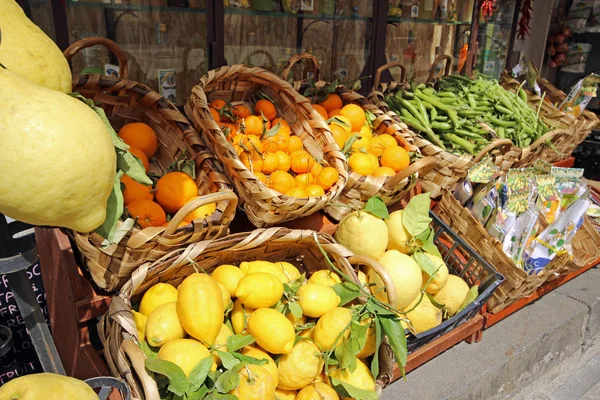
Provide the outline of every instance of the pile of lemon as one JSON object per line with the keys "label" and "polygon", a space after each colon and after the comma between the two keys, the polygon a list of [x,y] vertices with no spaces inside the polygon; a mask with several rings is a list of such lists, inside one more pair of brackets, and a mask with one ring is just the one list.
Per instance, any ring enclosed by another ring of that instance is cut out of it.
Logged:
{"label": "pile of lemon", "polygon": [[[261,365],[251,363],[239,370],[239,384],[229,392],[241,399],[340,399],[339,395],[331,385],[330,378],[366,391],[375,391],[375,381],[364,358],[373,355],[376,349],[375,327],[370,319],[365,320],[363,326],[369,324],[366,342],[356,356],[356,368],[352,371],[331,364],[325,372],[326,354],[331,354],[350,333],[348,328],[353,318],[352,309],[340,306],[340,298],[332,286],[342,281],[337,274],[328,270],[317,270],[307,280],[292,263],[285,262],[249,261],[238,266],[226,264],[218,266],[211,274],[195,273],[187,277],[177,288],[167,283],[158,283],[145,293],[139,306],[139,312],[133,311],[140,341],[146,341],[152,347],[159,348],[158,358],[172,362],[181,368],[187,376],[204,358],[212,357],[212,370],[223,369],[219,354],[227,350],[227,339],[235,335],[251,335],[255,342],[236,351],[242,354],[267,362]],[[290,302],[301,308],[301,314],[280,306]],[[298,288],[290,298],[290,286]],[[359,277],[365,283],[367,278],[361,273]]]}

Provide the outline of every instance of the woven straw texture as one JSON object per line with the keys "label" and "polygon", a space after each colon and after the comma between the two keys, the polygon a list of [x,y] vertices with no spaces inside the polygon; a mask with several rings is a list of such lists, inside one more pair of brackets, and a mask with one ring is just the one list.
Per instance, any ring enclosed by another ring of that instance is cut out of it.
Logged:
{"label": "woven straw texture", "polygon": [[[219,239],[200,242],[173,252],[153,264],[148,263],[139,268],[113,299],[108,313],[99,324],[99,330],[104,347],[104,352],[109,368],[114,375],[125,379],[130,386],[135,398],[151,400],[158,399],[156,385],[148,375],[144,367],[144,356],[138,346],[137,332],[131,311],[132,305],[138,303],[147,289],[160,282],[169,283],[177,287],[186,277],[196,272],[195,268],[211,273],[220,264],[238,264],[243,261],[262,260],[274,262],[286,261],[292,263],[309,276],[315,271],[329,268],[315,241],[315,236],[334,264],[355,282],[359,282],[354,269],[363,264],[378,271],[384,271],[382,267],[372,259],[355,256],[341,245],[337,244],[330,235],[318,234],[309,230],[292,230],[284,228],[269,228],[236,234]],[[381,373],[377,380],[380,389],[389,383],[392,375],[393,362],[388,351],[382,348],[380,353]],[[191,259],[197,264],[192,266]]]}
{"label": "woven straw texture", "polygon": [[[129,279],[133,271],[144,262],[157,260],[168,252],[197,241],[221,236],[228,233],[228,227],[235,214],[237,199],[223,170],[214,156],[183,115],[170,103],[146,86],[129,80],[98,75],[74,77],[74,91],[90,99],[103,108],[113,127],[117,130],[127,123],[141,121],[152,127],[158,136],[159,146],[149,173],[162,175],[173,162],[183,157],[194,161],[196,168],[196,181],[200,197],[192,200],[178,212],[167,227],[152,227],[141,230],[134,227],[118,244],[103,247],[103,237],[95,233],[69,232],[86,261],[87,268],[98,286],[109,291],[119,289],[123,283]],[[208,218],[194,221],[189,225],[178,228],[179,223],[191,212],[202,205],[217,202],[217,210]]]}
{"label": "woven straw texture", "polygon": [[[374,196],[380,196],[388,206],[397,203],[415,186],[421,176],[426,175],[437,163],[437,159],[433,157],[426,157],[418,160],[392,177],[382,177],[366,176],[353,172],[349,172],[348,180],[341,194],[336,201],[336,205],[325,206],[325,212],[336,220],[340,220],[354,210],[363,208],[368,200]],[[399,123],[393,120],[376,106],[368,102],[366,98],[358,93],[350,90],[342,85],[338,85],[334,91],[341,97],[343,104],[355,104],[359,106],[365,111],[371,112],[375,117],[373,121],[373,137],[386,133],[392,135],[404,148],[414,152],[419,153],[408,127],[403,123]],[[282,74],[282,79],[286,80],[293,66],[302,59],[311,61],[313,68],[313,77],[317,80],[314,87],[321,88],[327,86],[326,82],[318,81],[319,73],[317,60],[313,55],[306,53],[291,56]],[[291,84],[301,94],[308,86],[306,81],[295,81]]]}
{"label": "woven straw texture", "polygon": [[[438,198],[441,194],[443,189],[450,189],[461,179],[467,175],[469,169],[477,162],[487,155],[493,156],[494,163],[504,171],[508,170],[519,158],[521,154],[521,150],[515,147],[509,139],[496,140],[485,148],[475,157],[468,155],[458,155],[447,151],[435,145],[418,134],[408,130],[413,136],[414,145],[419,148],[422,155],[435,157],[438,161],[437,165],[427,174],[421,177],[421,182],[423,190],[430,193],[433,198]],[[376,85],[369,95],[369,101],[374,104],[397,123],[403,124],[398,115],[392,111],[384,99],[385,94],[393,93],[407,88],[406,82],[382,84],[375,80]],[[404,71],[404,67],[397,63],[389,63],[379,68],[376,76],[380,77],[384,70],[394,67],[399,67]],[[430,75],[431,80],[438,79],[433,75],[434,67],[438,65],[441,60],[449,56],[441,56],[434,61]],[[449,73],[448,67],[444,73]]]}
{"label": "woven straw texture", "polygon": [[600,257],[600,236],[586,218],[584,224],[578,231],[572,242],[574,259],[566,254],[556,256],[539,275],[529,275],[522,269],[517,267],[514,263],[505,253],[500,242],[490,236],[482,225],[475,218],[468,209],[464,208],[448,191],[444,191],[443,195],[435,210],[438,214],[456,233],[473,247],[505,277],[504,283],[500,285],[488,302],[488,311],[495,313],[516,301],[530,295],[539,287],[548,280],[568,272],[575,270]]}
{"label": "woven straw texture", "polygon": [[[545,94],[544,99],[524,89],[528,99],[528,104],[535,110],[540,110],[540,116],[545,123],[554,128],[552,136],[547,138],[549,142],[538,140],[539,144],[530,146],[531,150],[525,151],[516,165],[520,166],[527,166],[537,159],[541,159],[552,163],[569,157],[574,149],[587,137],[598,123],[598,117],[586,109],[580,117],[576,118],[561,111],[556,107],[566,98],[566,94],[548,81],[542,78],[538,78],[537,83]],[[516,93],[521,84],[504,71],[499,82],[506,89]]]}
{"label": "woven straw texture", "polygon": [[[326,124],[307,99],[296,92],[289,83],[261,68],[240,65],[222,67],[208,72],[193,89],[185,110],[195,127],[201,132],[207,143],[223,164],[235,187],[237,193],[251,223],[257,227],[269,226],[309,215],[320,210],[329,202],[335,200],[342,190],[348,178],[346,160],[333,138]],[[339,171],[339,179],[324,196],[300,198],[290,197],[269,188],[254,175],[240,160],[234,149],[210,114],[209,100],[222,99],[237,103],[253,103],[259,90],[273,99],[279,115],[288,122],[292,132],[301,138],[305,149],[319,162],[324,162]]]}

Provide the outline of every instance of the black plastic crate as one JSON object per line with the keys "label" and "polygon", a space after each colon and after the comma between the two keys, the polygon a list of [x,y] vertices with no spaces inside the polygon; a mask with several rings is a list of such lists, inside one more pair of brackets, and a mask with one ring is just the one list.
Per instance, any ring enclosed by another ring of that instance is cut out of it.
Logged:
{"label": "black plastic crate", "polygon": [[468,321],[477,315],[499,285],[504,281],[504,277],[499,273],[471,247],[454,233],[434,212],[430,211],[430,215],[433,220],[432,227],[435,232],[434,242],[438,248],[451,274],[461,277],[469,286],[479,285],[479,296],[464,309],[433,329],[414,335],[410,332],[407,341],[408,353],[410,353],[451,331],[461,324]]}
{"label": "black plastic crate", "polygon": [[584,175],[587,179],[596,180],[600,180],[600,131],[593,131],[586,140],[581,143],[573,152],[575,159],[574,167],[579,168],[585,168]]}

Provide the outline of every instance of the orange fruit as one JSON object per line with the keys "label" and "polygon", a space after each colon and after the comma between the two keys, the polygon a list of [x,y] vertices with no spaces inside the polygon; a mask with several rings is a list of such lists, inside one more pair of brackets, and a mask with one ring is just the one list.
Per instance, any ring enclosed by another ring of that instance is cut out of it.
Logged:
{"label": "orange fruit", "polygon": [[157,203],[167,212],[173,214],[175,213],[192,198],[198,196],[198,188],[196,182],[188,174],[181,172],[169,172],[161,177],[156,184],[155,198]]}
{"label": "orange fruit", "polygon": [[268,100],[262,99],[257,101],[254,108],[256,116],[261,116],[261,111],[263,116],[270,121],[276,118],[277,114],[276,108],[272,102]]}
{"label": "orange fruit", "polygon": [[382,144],[382,140],[381,136],[376,136],[371,139],[369,150],[368,148],[369,153],[373,154],[378,157],[382,154],[385,147],[383,143]]}
{"label": "orange fruit", "polygon": [[290,169],[291,165],[291,162],[290,157],[286,152],[282,151],[278,151],[274,154],[277,156],[278,160],[278,164],[277,169],[282,171],[286,171],[286,172]]}
{"label": "orange fruit", "polygon": [[365,113],[363,109],[359,106],[355,104],[349,104],[345,106],[340,110],[340,115],[345,117],[349,119],[352,127],[352,132],[359,132],[365,123],[366,119]]}
{"label": "orange fruit", "polygon": [[239,157],[243,164],[252,172],[261,172],[263,167],[263,160],[261,156],[257,152],[253,151],[251,153],[244,151]]}
{"label": "orange fruit", "polygon": [[237,133],[236,126],[231,123],[226,122],[222,122],[218,124],[220,125],[219,126],[226,138],[233,138]]}
{"label": "orange fruit", "polygon": [[[288,137],[290,137],[291,133],[290,127],[286,125],[280,125],[280,127],[277,133],[278,134],[284,135]],[[273,126],[275,125],[274,123]]]}
{"label": "orange fruit", "polygon": [[308,196],[305,189],[303,188],[298,187],[294,187],[289,191],[286,193],[284,193],[288,196],[293,197],[308,197]]}
{"label": "orange fruit", "polygon": [[325,100],[320,103],[321,106],[329,113],[331,110],[340,109],[344,106],[342,100],[338,94],[332,93],[327,96]]}
{"label": "orange fruit", "polygon": [[136,147],[141,150],[150,158],[155,154],[158,148],[158,141],[155,131],[148,125],[141,122],[136,122],[125,125],[121,128],[118,135],[124,142],[130,146]]}
{"label": "orange fruit", "polygon": [[370,148],[370,144],[371,140],[368,136],[360,135],[362,134],[357,134],[359,137],[354,141],[352,145],[352,149],[355,151],[368,151]]}
{"label": "orange fruit", "polygon": [[260,151],[264,153],[273,153],[278,151],[279,150],[279,146],[273,138],[267,138],[261,142]]}
{"label": "orange fruit", "polygon": [[340,114],[340,110],[342,110],[338,108],[338,109],[331,110],[328,114],[328,118],[333,118],[331,117],[339,116]]}
{"label": "orange fruit", "polygon": [[352,131],[352,127],[351,122],[348,118],[340,115],[335,117],[331,120],[330,125],[337,125],[344,129],[346,132],[348,136],[350,136]]}
{"label": "orange fruit", "polygon": [[384,166],[380,167],[379,167],[373,172],[373,176],[388,176],[390,177],[395,175],[396,174],[394,170],[392,168]]}
{"label": "orange fruit", "polygon": [[371,158],[367,153],[356,152],[351,155],[348,160],[348,164],[350,168],[350,170],[364,176],[373,174],[375,167]]}
{"label": "orange fruit", "polygon": [[309,173],[304,173],[296,175],[295,179],[295,183],[296,187],[304,188],[312,184],[314,177]]}
{"label": "orange fruit", "polygon": [[280,170],[274,172],[270,175],[269,182],[271,188],[281,193],[286,193],[290,191],[294,187],[295,183],[294,178],[288,173],[284,171],[278,171]]}
{"label": "orange fruit", "polygon": [[323,170],[323,166],[320,164],[316,162],[311,169],[310,172],[313,176],[313,177],[317,177],[322,171]]}
{"label": "orange fruit", "polygon": [[331,167],[325,167],[321,172],[315,179],[315,184],[321,186],[324,190],[328,190],[336,183],[339,178],[339,173],[335,168]]}
{"label": "orange fruit", "polygon": [[398,144],[395,138],[391,135],[386,133],[379,136],[378,137],[380,138],[381,142],[385,148],[398,146]]}
{"label": "orange fruit", "polygon": [[399,146],[393,146],[385,149],[382,154],[381,159],[381,165],[386,166],[392,168],[396,173],[407,167],[410,163],[410,158],[408,152]]}
{"label": "orange fruit", "polygon": [[239,119],[241,118],[245,118],[251,115],[251,111],[247,106],[243,105],[235,105],[232,111],[235,116]]}
{"label": "orange fruit", "polygon": [[210,104],[210,107],[215,109],[215,110],[219,111],[228,104],[223,100],[219,99],[215,99],[217,100],[213,100]]}
{"label": "orange fruit", "polygon": [[304,153],[295,154],[291,156],[291,170],[298,174],[309,172],[312,168],[315,162],[314,158],[310,154]]}
{"label": "orange fruit", "polygon": [[340,126],[341,125],[331,123],[329,126],[331,132],[334,140],[338,146],[342,149],[343,149],[345,144],[349,137],[349,136],[345,129]]}
{"label": "orange fruit", "polygon": [[289,128],[289,125],[286,120],[285,120],[281,118],[274,118],[276,119],[272,120],[272,125],[274,126],[278,123],[282,126]]}
{"label": "orange fruit", "polygon": [[263,155],[263,163],[262,172],[267,175],[272,173],[273,172],[278,169],[279,160],[278,156],[274,153],[266,153],[264,154]]}
{"label": "orange fruit", "polygon": [[266,184],[267,184],[267,177],[264,173],[260,172],[254,172],[254,175],[262,182]]}
{"label": "orange fruit", "polygon": [[257,116],[251,115],[244,118],[245,129],[244,133],[249,135],[253,135],[260,136],[263,134],[263,123],[262,118]]}
{"label": "orange fruit", "polygon": [[130,145],[129,152],[141,161],[143,165],[146,172],[147,173],[149,169],[149,161],[147,155],[141,150],[136,147]]}
{"label": "orange fruit", "polygon": [[379,158],[374,155],[370,153],[365,153],[368,155],[372,162],[374,166],[374,169],[376,169],[380,167]]}
{"label": "orange fruit", "polygon": [[313,184],[306,187],[305,190],[308,196],[311,197],[317,197],[325,195],[325,191],[324,190],[321,186]]}
{"label": "orange fruit", "polygon": [[124,175],[120,180],[125,187],[122,192],[123,193],[124,203],[126,205],[138,200],[153,200],[152,185],[145,185],[138,182],[133,179],[127,175]]}
{"label": "orange fruit", "polygon": [[238,156],[243,152],[244,152],[244,149],[240,146],[236,144],[233,144],[233,147],[235,151]]}
{"label": "orange fruit", "polygon": [[221,118],[219,112],[214,108],[211,107],[209,108],[211,116],[215,122],[220,122]]}
{"label": "orange fruit", "polygon": [[320,105],[318,104],[313,104],[313,107],[324,120],[327,120],[328,118],[328,114],[326,109]]}
{"label": "orange fruit", "polygon": [[291,135],[289,139],[288,153],[290,154],[294,152],[294,151],[301,150],[303,149],[303,145],[302,141],[298,136],[294,135]]}
{"label": "orange fruit", "polygon": [[269,139],[272,139],[277,145],[279,150],[286,152],[289,149],[290,137],[279,133],[274,135],[274,136]]}
{"label": "orange fruit", "polygon": [[[216,209],[216,203],[210,203],[199,207],[193,211],[185,217],[183,222],[187,223],[191,223],[195,219],[205,218],[208,216],[213,214]],[[199,195],[195,198],[200,197]],[[194,199],[193,197],[190,201]]]}
{"label": "orange fruit", "polygon": [[142,228],[153,227],[159,227],[166,223],[166,216],[165,212],[160,205],[150,200],[138,200],[131,203],[127,206],[127,210],[136,221]]}

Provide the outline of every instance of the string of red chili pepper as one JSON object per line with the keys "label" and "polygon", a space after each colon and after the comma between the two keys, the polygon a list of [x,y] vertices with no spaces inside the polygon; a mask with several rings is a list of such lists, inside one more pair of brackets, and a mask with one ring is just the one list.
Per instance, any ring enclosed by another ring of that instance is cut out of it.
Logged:
{"label": "string of red chili pepper", "polygon": [[493,14],[493,9],[495,4],[495,0],[485,0],[482,2],[481,11],[483,17],[487,18],[491,18]]}
{"label": "string of red chili pepper", "polygon": [[517,38],[522,41],[527,37],[530,36],[530,24],[531,20],[532,4],[534,0],[523,0],[521,4],[520,14],[521,14],[520,18],[518,22],[517,34]]}

